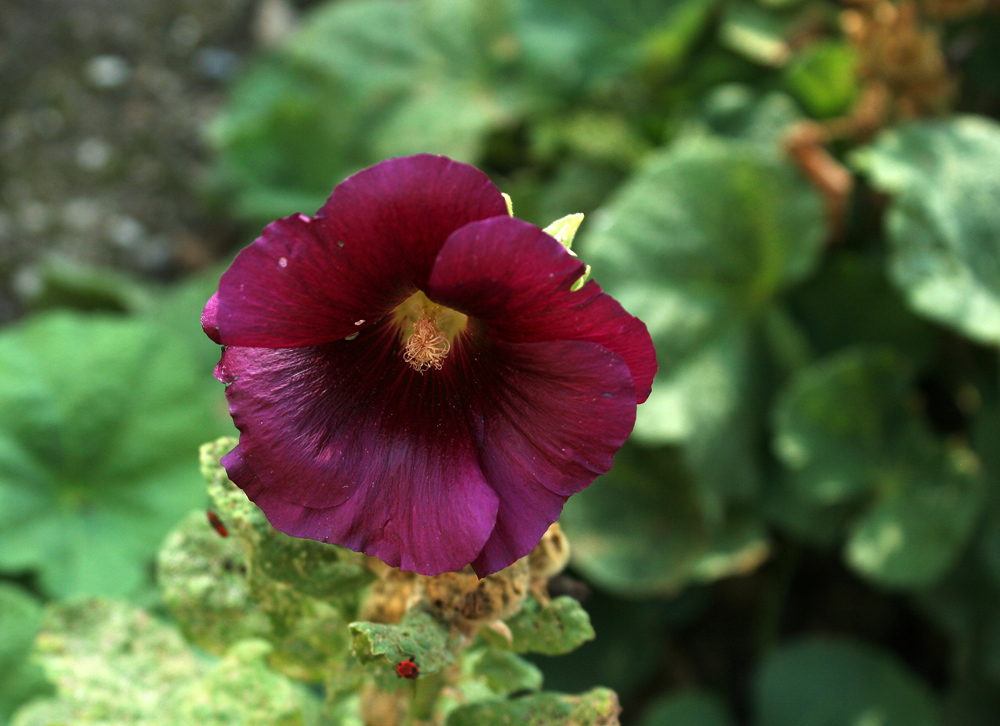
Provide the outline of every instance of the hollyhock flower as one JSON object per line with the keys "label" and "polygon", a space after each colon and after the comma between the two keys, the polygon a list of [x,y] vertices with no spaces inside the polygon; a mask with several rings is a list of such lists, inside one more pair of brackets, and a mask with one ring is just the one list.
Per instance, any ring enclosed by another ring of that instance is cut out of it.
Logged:
{"label": "hollyhock flower", "polygon": [[556,240],[535,226],[509,216],[503,195],[475,168],[438,156],[420,155],[382,162],[343,181],[313,218],[298,214],[274,222],[234,260],[202,314],[206,334],[225,347],[215,375],[225,383],[231,414],[241,434],[238,446],[222,460],[231,479],[257,504],[276,528],[291,535],[342,545],[406,570],[432,575],[472,565],[481,577],[499,570],[528,553],[559,515],[565,501],[606,471],[633,427],[637,403],[648,397],[656,359],[646,327],[592,282],[571,291],[585,267]]}

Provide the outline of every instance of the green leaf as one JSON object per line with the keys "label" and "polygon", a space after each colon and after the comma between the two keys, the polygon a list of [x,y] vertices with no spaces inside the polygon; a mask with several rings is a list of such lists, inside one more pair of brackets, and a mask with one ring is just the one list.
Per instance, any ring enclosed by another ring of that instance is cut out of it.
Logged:
{"label": "green leaf", "polygon": [[60,312],[37,316],[0,334],[0,569],[38,569],[43,587],[58,595],[93,593],[126,594],[144,583],[149,562],[168,527],[203,498],[193,457],[199,443],[224,428],[209,405],[203,380],[189,349],[144,319],[84,315]]}
{"label": "green leaf", "polygon": [[650,158],[644,169],[627,183],[602,211],[601,222],[590,229],[584,250],[601,285],[650,328],[660,365],[650,398],[639,409],[634,436],[643,443],[683,442],[731,426],[745,399],[750,351],[746,348],[748,326],[756,322],[779,292],[808,274],[816,264],[825,227],[819,200],[786,161],[756,145],[713,138],[686,138]]}
{"label": "green leaf", "polygon": [[303,726],[316,722],[320,705],[311,699],[300,685],[269,670],[266,665],[271,646],[265,642],[251,640],[239,643],[231,648],[221,662],[214,666],[205,676],[176,694],[177,704],[173,724],[239,724],[243,726]]}
{"label": "green leaf", "polygon": [[[290,677],[313,682],[319,681],[341,667],[348,653],[347,619],[342,611],[342,603],[318,601],[278,581],[268,579],[255,570],[249,545],[240,536],[233,520],[226,522],[231,536],[222,539],[209,524],[204,511],[193,513],[169,535],[159,553],[157,576],[164,602],[186,637],[194,644],[216,655],[222,655],[237,642],[247,639],[263,639],[270,644],[268,660],[273,668]],[[225,521],[229,514],[224,512],[218,515]]]}
{"label": "green leaf", "polygon": [[234,537],[222,538],[209,524],[204,511],[195,511],[169,534],[159,552],[157,563],[157,579],[164,602],[183,633],[192,643],[213,653],[220,654],[237,641],[249,638],[262,637],[271,631],[270,621],[252,598],[247,580],[247,560],[243,545]]}
{"label": "green leaf", "polygon": [[428,613],[419,611],[410,611],[399,624],[385,624],[366,622],[354,622],[349,625],[354,642],[354,652],[359,661],[368,664],[378,672],[396,678],[395,665],[400,661],[413,659],[419,665],[422,675],[435,673],[450,665],[454,659],[451,651],[448,647],[448,629]]}
{"label": "green leaf", "polygon": [[826,259],[819,271],[790,295],[789,308],[808,336],[811,346],[818,355],[833,353],[844,347],[862,344],[888,346],[907,356],[918,370],[930,366],[939,343],[939,329],[911,311],[900,293],[888,280],[882,259],[863,256],[848,250],[841,249]]}
{"label": "green leaf", "polygon": [[[775,413],[775,451],[789,470],[794,495],[815,507],[851,504],[865,508],[850,526],[845,554],[848,564],[862,575],[889,587],[923,587],[941,578],[961,554],[981,513],[984,497],[978,461],[969,450],[957,445],[947,447],[933,435],[920,415],[911,396],[912,374],[906,363],[888,349],[851,349],[799,371],[778,398]],[[848,512],[841,510],[830,513],[837,521]]]}
{"label": "green leaf", "polygon": [[605,726],[616,723],[621,709],[614,691],[602,688],[596,688],[578,696],[572,696],[554,693],[539,693],[505,701],[481,703],[458,708],[447,717],[447,726],[507,726],[511,724],[521,724],[525,726]]}
{"label": "green leaf", "polygon": [[0,680],[0,723],[5,723],[20,704],[37,697],[45,695],[50,691],[50,687],[37,665],[29,662],[28,658],[33,642],[42,622],[42,608],[37,602],[20,588],[0,582],[0,672],[3,676]]}
{"label": "green leaf", "polygon": [[529,597],[525,602],[520,612],[506,621],[511,631],[513,638],[511,648],[518,653],[536,652],[545,655],[559,655],[570,652],[595,636],[589,617],[577,600],[567,596],[561,596],[543,605],[533,597]]}
{"label": "green leaf", "polygon": [[768,554],[768,543],[760,524],[733,516],[718,523],[708,522],[701,508],[697,492],[677,448],[648,449],[628,442],[618,454],[613,470],[567,502],[561,521],[573,548],[573,564],[592,581],[615,592],[631,596],[645,596],[674,593],[691,582],[705,582],[753,570]]}
{"label": "green leaf", "polygon": [[846,550],[847,562],[858,572],[883,584],[894,587],[922,587],[937,581],[955,564],[968,542],[981,511],[985,493],[975,471],[975,464],[959,451],[953,455],[914,473],[912,485],[905,491],[878,502],[855,522],[850,532]]}
{"label": "green leaf", "polygon": [[823,640],[814,639],[787,646],[777,651],[764,662],[754,685],[756,726],[894,726],[938,726],[938,707],[929,689],[890,655],[874,647],[849,641]]}
{"label": "green leaf", "polygon": [[838,503],[872,491],[882,470],[905,456],[914,436],[919,436],[913,403],[907,396],[912,385],[912,373],[906,363],[888,349],[853,349],[804,369],[790,381],[777,400],[774,413],[775,450],[779,458],[793,473],[792,482],[800,496],[821,504]]}
{"label": "green leaf", "polygon": [[660,699],[647,708],[638,726],[732,726],[733,720],[719,696],[705,692],[690,692],[670,695]]}
{"label": "green leaf", "polygon": [[476,161],[490,132],[516,122],[525,104],[541,102],[525,90],[509,93],[505,87],[507,55],[512,42],[509,7],[505,2],[483,4],[469,0],[422,0],[413,3],[396,0],[353,1],[327,4],[309,15],[299,30],[278,53],[255,64],[236,84],[226,111],[214,127],[213,136],[222,153],[218,182],[238,192],[237,210],[246,217],[267,218],[319,207],[335,184],[354,171],[384,158],[420,152],[440,153],[462,161]]}
{"label": "green leaf", "polygon": [[854,163],[869,175],[875,187],[895,197],[886,217],[887,233],[892,246],[891,275],[915,311],[953,328],[976,341],[995,344],[1000,342],[1000,177],[994,172],[1000,163],[1000,126],[993,120],[975,117],[960,117],[947,120],[916,123],[883,133],[873,145],[856,153]]}
{"label": "green leaf", "polygon": [[318,704],[301,688],[287,679],[267,670],[263,661],[271,647],[260,641],[243,641],[232,648],[221,661],[213,665],[189,649],[175,629],[124,603],[96,600],[50,605],[36,647],[37,656],[49,677],[57,684],[57,697],[28,705],[12,721],[18,726],[42,723],[79,726],[107,724],[154,726],[189,723],[211,726],[239,723],[254,726],[305,726],[314,722]]}
{"label": "green leaf", "polygon": [[208,493],[223,520],[232,526],[232,533],[246,545],[252,565],[252,585],[256,587],[256,581],[280,583],[292,589],[300,596],[332,600],[355,595],[373,580],[374,574],[364,566],[362,556],[343,547],[287,535],[271,526],[262,512],[228,479],[220,458],[234,448],[238,440],[231,437],[224,437],[201,447],[202,473],[208,484]]}
{"label": "green leaf", "polygon": [[483,679],[487,687],[495,694],[504,696],[523,691],[540,691],[544,677],[538,667],[510,651],[491,647],[487,647],[477,656],[471,671],[475,677]]}
{"label": "green leaf", "polygon": [[800,55],[796,56],[784,71],[784,80],[789,89],[812,115],[823,118],[846,113],[853,103],[858,90],[858,83],[856,71],[857,61],[853,48],[843,41],[821,41],[808,44]]}

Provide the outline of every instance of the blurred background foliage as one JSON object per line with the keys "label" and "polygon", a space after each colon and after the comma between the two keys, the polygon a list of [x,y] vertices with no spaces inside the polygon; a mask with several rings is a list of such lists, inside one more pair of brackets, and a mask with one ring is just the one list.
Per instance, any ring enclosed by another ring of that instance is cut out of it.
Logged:
{"label": "blurred background foliage", "polygon": [[[65,614],[76,596],[115,596],[165,615],[152,575],[152,561],[168,531],[206,500],[195,453],[200,443],[231,432],[221,388],[210,375],[219,351],[199,331],[198,315],[228,258],[274,217],[318,208],[337,181],[386,157],[428,151],[476,164],[513,198],[515,215],[542,226],[571,212],[587,213],[575,247],[600,284],[647,324],[657,348],[660,373],[613,471],[568,503],[561,523],[574,547],[570,575],[553,579],[549,589],[583,599],[598,637],[567,656],[532,655],[549,687],[574,693],[601,685],[618,691],[625,723],[647,726],[985,726],[1000,723],[1000,22],[1000,6],[988,0],[502,0],[236,1],[205,14],[195,1],[145,16],[123,0],[121,17],[149,21],[170,51],[152,61],[141,43],[107,39],[74,14],[41,17],[12,0],[0,56],[5,85],[0,140],[0,318],[0,484],[0,720],[53,687],[27,656],[45,604]],[[288,699],[269,723],[311,723],[297,691],[249,645],[214,665],[188,664],[207,683],[244,663],[249,683],[272,682]],[[68,193],[59,183],[48,199],[33,173],[62,178],[57,147],[73,136],[73,174],[91,173],[108,209],[93,214],[74,196],[62,213],[68,227],[45,220]],[[53,60],[12,53],[14,30],[33,21],[58,28],[35,33],[93,56],[60,76]],[[151,147],[125,123],[143,102],[153,124],[161,104],[181,119]],[[79,104],[95,100],[125,112],[119,150],[109,121],[100,148]],[[173,172],[163,178],[127,172],[138,147]],[[82,73],[93,97],[79,95],[71,80]],[[105,617],[132,624],[136,616],[113,608]],[[223,715],[199,712],[200,723],[224,723]],[[182,228],[168,211],[186,209]]]}

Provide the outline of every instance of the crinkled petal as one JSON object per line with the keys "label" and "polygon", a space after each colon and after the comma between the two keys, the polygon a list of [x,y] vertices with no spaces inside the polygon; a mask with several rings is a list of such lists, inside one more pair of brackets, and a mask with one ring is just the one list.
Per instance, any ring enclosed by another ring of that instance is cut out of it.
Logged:
{"label": "crinkled petal", "polygon": [[483,547],[496,522],[498,498],[483,473],[477,455],[483,430],[479,399],[450,384],[451,376],[421,375],[406,365],[392,327],[385,324],[364,330],[357,338],[314,347],[271,349],[232,347],[226,350],[218,369],[220,378],[231,383],[227,392],[234,421],[240,430],[240,467],[230,477],[258,504],[276,527],[290,534],[336,543],[378,557],[389,564],[428,575],[466,566]]}
{"label": "crinkled petal", "polygon": [[261,237],[239,254],[220,281],[216,319],[219,340],[224,345],[280,348],[317,345],[346,337],[378,319],[415,290],[424,287],[435,257],[449,234],[471,221],[507,214],[502,195],[483,173],[471,166],[427,154],[385,161],[362,171],[340,183],[316,216],[294,215],[267,225]]}
{"label": "crinkled petal", "polygon": [[558,518],[565,500],[611,468],[615,452],[620,449],[634,426],[636,407],[635,392],[629,368],[619,355],[600,345],[584,341],[557,341],[540,343],[499,343],[491,352],[489,365],[482,366],[479,383],[484,394],[484,437],[479,458],[488,480],[501,498],[497,520],[491,536],[473,564],[480,577],[499,570],[527,554],[536,545],[548,526]]}
{"label": "crinkled petal", "polygon": [[656,368],[655,352],[647,328],[591,280],[578,291],[569,291],[584,272],[585,266],[553,238],[534,226],[512,217],[497,217],[468,224],[451,235],[437,256],[427,293],[434,301],[460,310],[483,321],[495,335],[516,342],[533,342],[549,340],[582,340],[599,344],[621,356],[631,372],[639,403],[648,398]]}

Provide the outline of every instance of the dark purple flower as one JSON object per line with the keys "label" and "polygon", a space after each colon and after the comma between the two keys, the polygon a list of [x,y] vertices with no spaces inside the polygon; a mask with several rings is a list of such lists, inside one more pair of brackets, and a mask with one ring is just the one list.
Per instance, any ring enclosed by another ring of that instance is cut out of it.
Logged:
{"label": "dark purple flower", "polygon": [[560,513],[566,499],[606,472],[633,427],[637,403],[647,398],[657,364],[647,329],[593,282],[571,292],[585,267],[550,235],[509,215],[502,195],[480,170],[442,157],[421,155],[382,162],[343,181],[313,219],[300,214],[276,221],[238,255],[204,310],[205,333],[226,347],[215,375],[226,384],[231,414],[241,433],[239,445],[222,460],[231,478],[282,532],[360,550],[406,570],[435,575],[472,564],[480,577],[499,570],[528,553]]}

